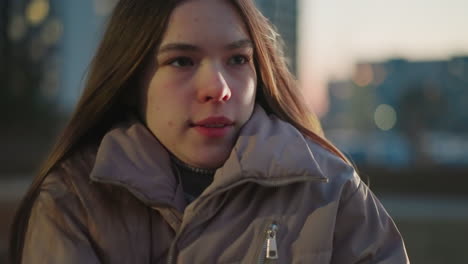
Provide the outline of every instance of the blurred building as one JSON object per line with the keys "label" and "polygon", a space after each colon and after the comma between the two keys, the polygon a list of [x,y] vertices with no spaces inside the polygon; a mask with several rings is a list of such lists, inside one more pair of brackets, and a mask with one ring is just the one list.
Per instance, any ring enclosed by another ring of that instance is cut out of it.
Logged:
{"label": "blurred building", "polygon": [[298,0],[255,0],[258,7],[267,18],[274,24],[284,40],[285,52],[291,70],[295,73],[297,68],[296,62],[297,52],[297,36],[298,14]]}
{"label": "blurred building", "polygon": [[[86,70],[101,34],[104,20],[117,0],[91,0],[73,1],[51,0],[3,0],[0,5],[1,33],[1,55],[2,61],[1,78],[4,88],[0,92],[3,98],[10,98],[11,105],[21,105],[14,102],[16,98],[25,104],[32,106],[54,108],[49,109],[65,115],[70,113],[77,101],[82,88]],[[23,107],[15,112],[37,112]]]}
{"label": "blurred building", "polygon": [[1,54],[2,68],[1,72],[2,88],[0,92],[2,100],[0,108],[4,108],[2,113],[9,113],[4,118],[11,122],[15,120],[29,118],[35,114],[40,115],[49,114],[57,97],[59,84],[59,66],[58,51],[63,30],[63,25],[57,15],[57,10],[51,2],[46,0],[22,1],[4,0],[1,5],[2,10],[1,19]]}
{"label": "blurred building", "polygon": [[351,80],[341,81],[333,81],[329,83],[330,103],[330,110],[323,122],[330,135],[344,149],[355,155],[357,162],[379,162],[406,166],[410,164],[451,164],[468,165],[468,111],[464,110],[468,101],[468,57],[455,57],[449,60],[431,61],[409,61],[402,59],[393,59],[381,63],[377,62],[358,63],[355,68],[355,72]]}
{"label": "blurred building", "polygon": [[60,115],[57,109],[60,101],[62,60],[61,51],[64,28],[59,9],[56,4],[59,0],[5,0],[1,2],[0,29],[1,33],[0,72],[1,86],[0,93],[0,123],[9,129],[0,130],[0,145],[9,151],[0,154],[0,178],[11,177],[17,174],[28,173],[36,167],[45,151],[50,144],[51,138],[56,132]]}

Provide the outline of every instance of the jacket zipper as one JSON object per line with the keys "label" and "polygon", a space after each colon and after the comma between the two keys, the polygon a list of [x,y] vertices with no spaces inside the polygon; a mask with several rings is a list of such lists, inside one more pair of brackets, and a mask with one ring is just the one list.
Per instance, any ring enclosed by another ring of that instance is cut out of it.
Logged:
{"label": "jacket zipper", "polygon": [[167,264],[172,264],[173,260],[174,248],[173,250],[174,246],[173,248],[172,244],[169,250],[168,255]]}
{"label": "jacket zipper", "polygon": [[182,233],[181,230],[182,232],[181,228],[173,240],[169,249],[168,252],[167,264],[172,264],[174,260],[176,252],[176,245],[178,240]]}
{"label": "jacket zipper", "polygon": [[278,253],[277,242],[276,235],[277,237],[277,232],[279,228],[278,224],[277,224],[273,222],[268,227],[268,228],[265,233],[265,237],[261,253],[258,262],[259,264],[272,263],[276,260],[278,259]]}

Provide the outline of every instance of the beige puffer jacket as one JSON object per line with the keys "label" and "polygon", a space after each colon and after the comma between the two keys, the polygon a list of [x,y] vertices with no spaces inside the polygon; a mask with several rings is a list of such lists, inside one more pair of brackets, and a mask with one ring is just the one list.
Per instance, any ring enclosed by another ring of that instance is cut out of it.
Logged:
{"label": "beige puffer jacket", "polygon": [[399,263],[409,263],[401,236],[384,208],[351,167],[325,149],[305,138],[294,127],[272,116],[268,116],[261,107],[257,106],[252,117],[244,127],[230,156],[223,167],[217,170],[212,184],[190,205],[186,205],[182,189],[172,172],[168,153],[141,123],[135,122],[120,126],[108,132],[98,147],[81,151],[69,159],[47,177],[32,211],[23,254],[23,263],[267,263]]}

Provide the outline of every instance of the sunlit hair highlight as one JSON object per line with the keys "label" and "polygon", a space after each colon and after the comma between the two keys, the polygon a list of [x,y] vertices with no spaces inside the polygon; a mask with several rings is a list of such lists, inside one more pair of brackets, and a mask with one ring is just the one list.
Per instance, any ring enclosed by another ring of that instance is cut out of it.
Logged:
{"label": "sunlit hair highlight", "polygon": [[295,78],[289,69],[283,52],[282,41],[281,37],[270,22],[260,13],[251,0],[232,0],[246,24],[255,47],[255,56],[254,60],[259,74],[258,79],[259,87],[257,95],[257,101],[269,112],[288,122],[297,128],[305,135],[344,160],[351,165],[345,155],[326,139],[318,118],[307,105]]}

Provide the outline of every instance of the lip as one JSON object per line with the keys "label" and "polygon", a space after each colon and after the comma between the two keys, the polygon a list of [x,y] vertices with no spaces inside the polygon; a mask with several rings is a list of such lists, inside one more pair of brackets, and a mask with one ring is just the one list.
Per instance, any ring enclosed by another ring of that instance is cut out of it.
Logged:
{"label": "lip", "polygon": [[193,126],[202,126],[218,124],[222,124],[226,126],[231,126],[235,123],[233,121],[226,117],[222,116],[216,116],[212,117],[209,117],[200,121],[193,123]]}
{"label": "lip", "polygon": [[[214,138],[218,138],[226,136],[234,126],[234,122],[228,118],[223,116],[218,116],[220,117],[210,117],[197,122],[192,124],[191,126],[198,132],[202,135],[207,137]],[[216,124],[221,125],[225,125],[222,127],[206,127],[209,125],[216,125]]]}

